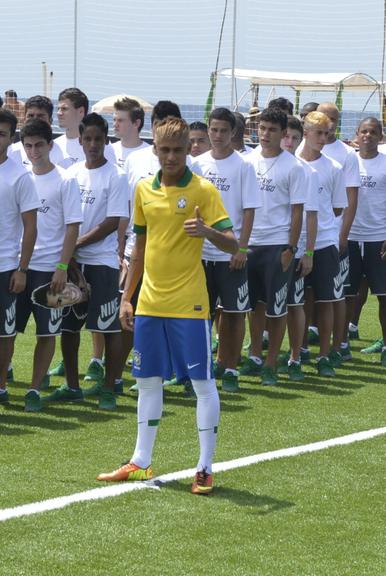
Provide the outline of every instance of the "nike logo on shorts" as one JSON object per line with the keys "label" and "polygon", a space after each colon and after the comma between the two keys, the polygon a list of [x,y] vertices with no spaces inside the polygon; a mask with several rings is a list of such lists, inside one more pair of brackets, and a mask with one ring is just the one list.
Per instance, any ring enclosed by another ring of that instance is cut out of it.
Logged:
{"label": "nike logo on shorts", "polygon": [[188,369],[189,370],[194,368],[200,365],[200,363],[190,364],[188,363],[187,367]]}
{"label": "nike logo on shorts", "polygon": [[56,310],[51,310],[51,314],[48,325],[48,329],[51,334],[52,334],[56,333],[61,324],[62,318],[62,313]]}

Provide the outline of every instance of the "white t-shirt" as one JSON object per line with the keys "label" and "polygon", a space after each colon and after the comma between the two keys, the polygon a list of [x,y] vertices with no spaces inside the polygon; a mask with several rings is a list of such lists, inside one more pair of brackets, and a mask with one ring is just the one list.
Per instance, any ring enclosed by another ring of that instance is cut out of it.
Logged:
{"label": "white t-shirt", "polygon": [[338,230],[336,224],[336,219],[333,208],[345,208],[347,205],[347,197],[343,171],[341,165],[331,158],[321,154],[320,158],[316,160],[306,163],[317,171],[319,182],[319,197],[318,228],[315,246],[315,251],[331,245],[338,245]]}
{"label": "white t-shirt", "polygon": [[299,158],[305,171],[307,182],[307,191],[306,200],[304,204],[302,227],[298,243],[298,250],[296,254],[296,258],[301,258],[304,254],[306,248],[307,236],[307,212],[318,212],[319,208],[319,181],[317,172],[308,164]]}
{"label": "white t-shirt", "polygon": [[[21,141],[13,144],[8,148],[7,153],[8,157],[15,161],[15,162],[20,163],[25,167],[29,169],[32,167],[31,163],[28,159],[23,145]],[[63,152],[59,145],[53,139],[53,146],[51,150],[49,155],[50,161],[54,164],[59,164],[64,158]]]}
{"label": "white t-shirt", "polygon": [[[193,172],[204,177],[215,185],[219,191],[233,226],[233,231],[237,239],[239,239],[243,221],[244,210],[250,208],[256,209],[262,206],[262,201],[261,194],[257,185],[253,165],[242,157],[239,153],[234,151],[231,155],[224,159],[217,159],[213,158],[211,150],[197,157],[191,168]],[[202,256],[203,260],[216,261],[229,261],[232,256],[221,251],[208,241],[204,241]]]}
{"label": "white t-shirt", "polygon": [[351,240],[370,242],[386,240],[386,156],[380,153],[375,158],[369,159],[362,159],[358,153],[358,157],[362,184],[358,196],[358,205],[356,215],[350,231],[349,238]]}
{"label": "white t-shirt", "polygon": [[125,248],[125,256],[130,258],[135,242],[136,235],[133,231],[134,194],[137,183],[142,179],[155,174],[159,171],[160,167],[158,157],[153,151],[153,146],[148,146],[142,149],[132,152],[125,161],[124,169],[127,175],[128,183],[129,200],[128,201],[129,218],[130,218],[126,233],[127,237]]}
{"label": "white t-shirt", "polygon": [[[66,134],[64,134],[53,140],[61,149],[63,155],[63,159],[58,164],[66,169],[78,162],[84,161],[85,157],[83,149],[77,137],[71,139],[66,136]],[[115,164],[115,154],[112,146],[109,142],[105,147],[104,155],[107,160]]]}
{"label": "white t-shirt", "polygon": [[[87,169],[84,162],[80,162],[68,169],[69,176],[76,177],[80,190],[83,218],[83,222],[80,228],[79,236],[82,236],[103,222],[107,217],[128,217],[128,191],[126,175],[117,165],[107,162],[101,168]],[[75,256],[77,261],[82,264],[104,265],[114,268],[119,268],[117,230],[101,240],[80,248],[76,252]]]}
{"label": "white t-shirt", "polygon": [[115,162],[119,167],[123,168],[126,161],[129,155],[133,153],[141,150],[150,146],[147,142],[143,141],[139,146],[132,148],[123,146],[121,141],[118,141],[114,143],[113,142],[112,146],[115,156]]}
{"label": "white t-shirt", "polygon": [[54,271],[57,264],[60,260],[67,224],[83,222],[83,218],[81,206],[79,186],[75,178],[70,178],[66,170],[57,166],[45,175],[32,174],[41,204],[37,214],[37,237],[33,254],[31,258],[29,268],[40,271]]}
{"label": "white t-shirt", "polygon": [[279,155],[271,158],[265,158],[262,154],[261,148],[248,155],[248,160],[252,161],[254,166],[258,183],[263,200],[262,207],[256,210],[252,232],[249,244],[254,246],[263,245],[279,245],[288,243],[291,224],[291,206],[297,204],[304,204],[307,197],[307,181],[304,169],[300,161],[286,150],[282,151]]}
{"label": "white t-shirt", "polygon": [[28,211],[39,208],[40,204],[36,189],[30,173],[19,164],[8,158],[6,161],[0,164],[0,273],[18,268],[20,244],[23,232],[23,224],[21,214]]}
{"label": "white t-shirt", "polygon": [[336,140],[333,143],[324,145],[322,152],[325,156],[329,157],[338,162],[342,166],[344,175],[345,185],[346,187],[359,187],[361,184],[358,159],[355,150],[340,140]]}

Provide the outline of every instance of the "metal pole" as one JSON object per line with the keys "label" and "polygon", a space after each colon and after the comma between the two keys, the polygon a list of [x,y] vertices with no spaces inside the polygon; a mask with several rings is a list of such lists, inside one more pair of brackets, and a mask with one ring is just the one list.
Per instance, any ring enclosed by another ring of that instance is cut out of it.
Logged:
{"label": "metal pole", "polygon": [[78,13],[77,0],[74,0],[74,52],[73,71],[73,75],[74,81],[73,84],[75,88],[77,85],[77,47],[78,25]]}
{"label": "metal pole", "polygon": [[231,109],[235,108],[234,107],[235,93],[235,64],[236,42],[236,28],[237,6],[237,0],[234,0],[233,9],[233,26],[232,49],[232,65],[231,88]]}

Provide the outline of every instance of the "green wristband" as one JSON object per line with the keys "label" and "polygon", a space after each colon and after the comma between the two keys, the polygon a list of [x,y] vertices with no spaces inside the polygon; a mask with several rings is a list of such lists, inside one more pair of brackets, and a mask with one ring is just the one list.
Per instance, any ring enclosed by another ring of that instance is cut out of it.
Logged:
{"label": "green wristband", "polygon": [[56,269],[61,270],[67,271],[68,269],[68,264],[63,263],[59,263],[56,265]]}
{"label": "green wristband", "polygon": [[313,257],[314,253],[312,250],[307,250],[309,251],[305,251],[305,255],[311,257]]}
{"label": "green wristband", "polygon": [[242,253],[247,253],[248,251],[248,249],[247,248],[243,248],[239,247],[239,252]]}

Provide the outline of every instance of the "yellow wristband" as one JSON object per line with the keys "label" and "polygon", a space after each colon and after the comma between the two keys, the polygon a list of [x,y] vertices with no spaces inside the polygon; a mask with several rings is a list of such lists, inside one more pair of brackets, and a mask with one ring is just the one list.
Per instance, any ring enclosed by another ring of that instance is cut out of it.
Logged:
{"label": "yellow wristband", "polygon": [[241,248],[240,246],[239,251],[241,253],[247,253],[248,251],[248,249],[246,248]]}
{"label": "yellow wristband", "polygon": [[56,265],[56,269],[61,270],[67,271],[68,269],[68,264],[63,263],[59,263]]}

